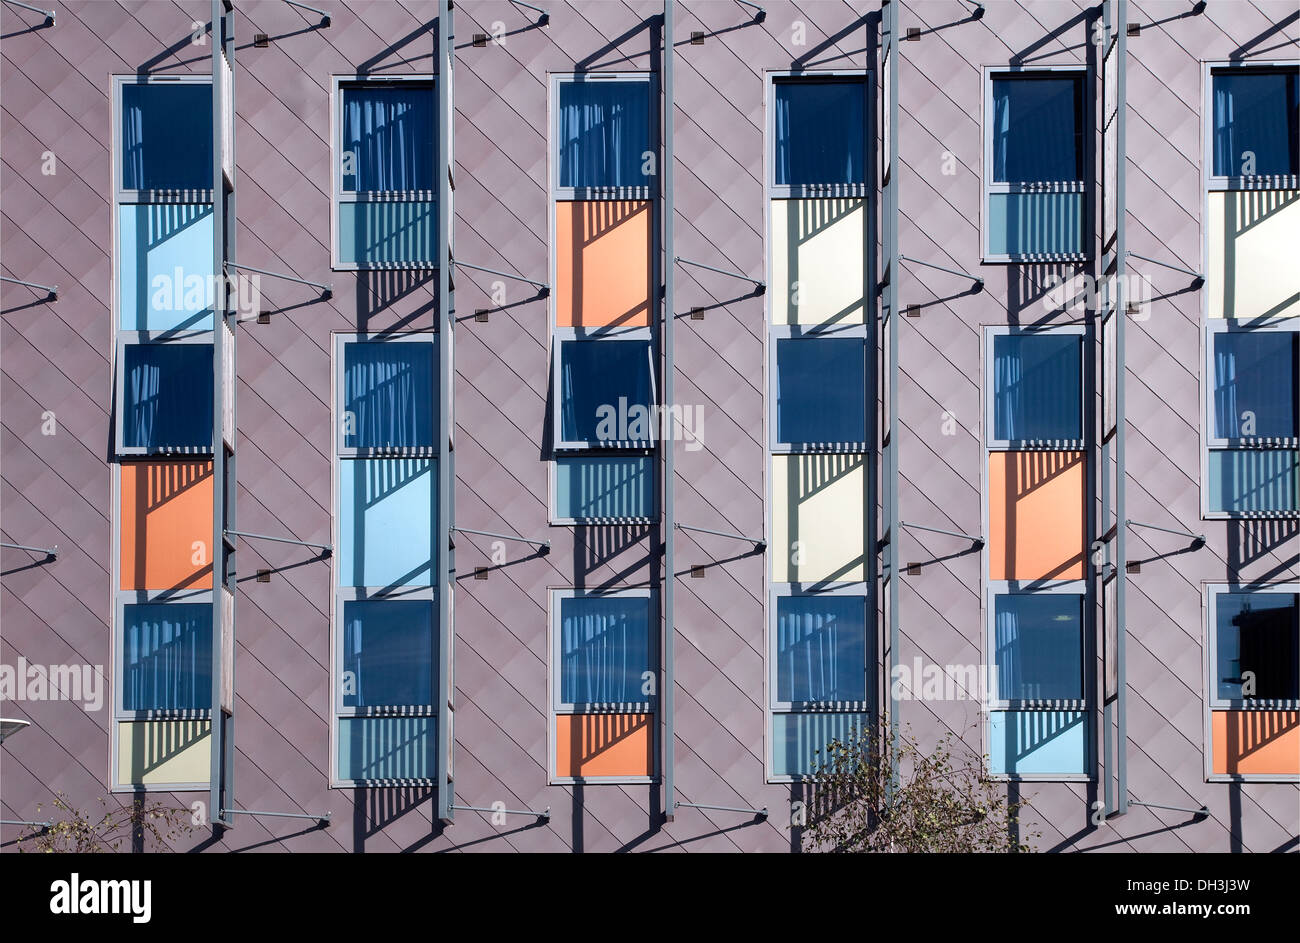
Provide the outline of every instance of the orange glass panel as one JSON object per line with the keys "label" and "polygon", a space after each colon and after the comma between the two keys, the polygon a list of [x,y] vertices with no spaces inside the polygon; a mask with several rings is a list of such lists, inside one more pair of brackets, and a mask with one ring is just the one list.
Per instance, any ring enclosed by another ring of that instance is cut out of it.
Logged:
{"label": "orange glass panel", "polygon": [[989,453],[989,551],[990,579],[998,580],[1080,579],[1084,576],[1085,544],[1085,457],[1083,452],[1015,451]]}
{"label": "orange glass panel", "polygon": [[556,716],[556,775],[568,778],[611,777],[644,777],[652,774],[652,714],[575,714]]}
{"label": "orange glass panel", "polygon": [[648,326],[651,294],[651,204],[645,201],[565,201],[556,203],[556,285],[556,326],[570,327]]}
{"label": "orange glass panel", "polygon": [[1213,711],[1212,715],[1213,774],[1300,776],[1300,711]]}
{"label": "orange glass panel", "polygon": [[197,462],[130,462],[121,464],[120,495],[120,588],[124,590],[156,590],[212,587],[213,471],[212,461]]}

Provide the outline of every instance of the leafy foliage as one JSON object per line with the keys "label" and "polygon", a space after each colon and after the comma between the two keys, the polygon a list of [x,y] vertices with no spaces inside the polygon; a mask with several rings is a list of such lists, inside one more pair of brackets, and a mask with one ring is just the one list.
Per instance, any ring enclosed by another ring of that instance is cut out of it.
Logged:
{"label": "leafy foliage", "polygon": [[31,850],[42,853],[89,853],[117,851],[126,840],[136,844],[152,843],[156,847],[165,848],[167,843],[193,831],[190,810],[170,807],[161,803],[135,799],[129,805],[110,806],[106,798],[100,797],[101,812],[97,820],[94,814],[71,806],[65,794],[58,792],[52,803],[53,809],[64,815],[45,830],[30,826],[18,839],[18,852]]}

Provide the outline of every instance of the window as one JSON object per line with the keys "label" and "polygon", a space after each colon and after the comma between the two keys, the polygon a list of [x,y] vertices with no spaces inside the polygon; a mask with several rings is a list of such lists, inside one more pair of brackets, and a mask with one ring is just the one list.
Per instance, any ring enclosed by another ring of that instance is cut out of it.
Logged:
{"label": "window", "polygon": [[651,344],[650,340],[592,339],[557,332],[559,347],[556,368],[558,448],[570,448],[648,446],[654,435]]}
{"label": "window", "polygon": [[657,623],[649,590],[615,590],[611,591],[551,590],[553,766],[551,775],[556,782],[645,781],[653,776],[657,701]]}
{"label": "window", "polygon": [[647,197],[652,180],[655,154],[650,145],[650,84],[646,76],[610,76],[592,74],[556,79],[555,188],[557,197],[580,198],[593,195],[584,191],[645,191],[625,194]]}
{"label": "window", "polygon": [[1050,70],[986,70],[984,169],[985,197],[985,262],[1076,260],[1087,259],[1088,175],[1086,69],[1070,67]]}
{"label": "window", "polygon": [[423,77],[352,80],[335,77],[334,84],[336,147],[334,178],[335,225],[334,268],[339,269],[429,269],[437,266],[438,109],[433,78]]}
{"label": "window", "polygon": [[213,447],[213,353],[210,333],[156,342],[131,343],[124,339],[119,341],[117,371],[117,438],[119,454],[190,453],[211,452]]}
{"label": "window", "polygon": [[1083,441],[1083,327],[1042,331],[1010,329],[991,331],[991,376],[988,380],[992,394],[988,399],[991,448],[1053,445],[1059,447],[1081,446]]}
{"label": "window", "polygon": [[1209,323],[1206,342],[1207,401],[1206,513],[1210,516],[1290,516],[1300,512],[1300,433],[1297,412],[1300,395],[1300,324],[1293,321],[1254,327],[1238,326],[1236,322],[1222,320]]}
{"label": "window", "polygon": [[1211,153],[1211,174],[1221,185],[1228,186],[1235,180],[1244,185],[1246,178],[1295,178],[1300,172],[1300,70],[1294,67],[1267,68],[1238,67],[1212,67],[1210,82],[1212,117],[1209,145]]}
{"label": "window", "polygon": [[797,328],[774,327],[771,350],[773,393],[771,398],[773,415],[769,421],[773,452],[824,451],[867,451],[867,341],[860,331],[852,329],[828,333],[804,332]]}
{"label": "window", "polygon": [[212,103],[210,79],[186,77],[144,79],[118,78],[120,126],[119,190],[132,192],[140,202],[151,191],[211,191],[213,183],[212,146]]}
{"label": "window", "polygon": [[868,634],[870,603],[862,585],[838,584],[811,592],[786,584],[773,586],[770,609],[772,621],[769,688],[772,725],[772,768],[774,776],[793,780],[813,773],[824,759],[824,749],[831,739],[847,737],[852,727],[863,728],[870,720],[870,710],[875,698],[870,685],[875,663],[873,636]]}
{"label": "window", "polygon": [[437,337],[429,332],[389,335],[335,335],[336,447],[334,652],[336,742],[334,780],[336,785],[373,784],[436,780],[438,679],[438,631],[435,611],[437,543]]}
{"label": "window", "polygon": [[774,148],[771,165],[772,197],[800,196],[807,192],[834,192],[841,195],[862,194],[865,190],[867,170],[866,129],[868,125],[868,98],[865,76],[832,74],[824,76],[774,77],[771,92],[772,98],[770,135]]}
{"label": "window", "polygon": [[1041,592],[1001,593],[994,596],[988,648],[993,652],[997,671],[996,702],[1002,707],[1051,704],[1084,707],[1084,656],[1085,648],[1082,616],[1083,596],[1076,592]]}

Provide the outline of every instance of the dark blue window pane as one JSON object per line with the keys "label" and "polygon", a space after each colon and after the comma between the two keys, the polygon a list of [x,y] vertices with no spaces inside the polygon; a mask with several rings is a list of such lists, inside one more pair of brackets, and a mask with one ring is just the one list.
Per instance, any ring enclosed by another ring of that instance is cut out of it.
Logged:
{"label": "dark blue window pane", "polygon": [[845,338],[818,338],[799,340],[784,338],[776,342],[776,438],[778,442],[796,444],[825,444],[865,442],[867,438],[866,400],[867,378],[867,349],[865,341]]}
{"label": "dark blue window pane", "polygon": [[1083,194],[1075,192],[1026,192],[1022,193],[990,193],[989,198],[988,242],[990,254],[994,256],[1037,257],[1077,256],[1083,254]]}
{"label": "dark blue window pane", "polygon": [[126,604],[123,608],[122,661],[122,706],[124,710],[205,710],[211,706],[212,607],[207,604],[177,603]]}
{"label": "dark blue window pane", "polygon": [[351,707],[395,706],[426,706],[433,704],[433,627],[432,604],[426,601],[354,600],[343,603],[343,705]]}
{"label": "dark blue window pane", "polygon": [[1081,365],[1082,347],[1078,334],[1000,334],[994,336],[993,349],[994,419],[993,440],[1001,441],[1082,439]]}
{"label": "dark blue window pane", "polygon": [[653,473],[653,458],[649,456],[558,456],[556,460],[556,512],[558,518],[585,521],[650,518],[654,510]]}
{"label": "dark blue window pane", "polygon": [[339,718],[338,771],[340,779],[361,781],[432,780],[436,778],[436,752],[437,718],[429,716],[380,716]]}
{"label": "dark blue window pane", "polygon": [[1079,181],[1083,179],[1083,85],[1081,77],[1005,77],[993,79],[992,147],[993,145],[993,182],[1026,182]]}
{"label": "dark blue window pane", "polygon": [[1259,437],[1293,437],[1297,435],[1296,405],[1300,398],[1297,368],[1300,335],[1292,332],[1246,331],[1242,332],[1217,332],[1213,334],[1215,436],[1220,438]]}
{"label": "dark blue window pane", "polygon": [[774,180],[775,185],[860,184],[865,182],[864,141],[865,114],[864,109],[865,82],[855,81],[779,81],[774,86],[774,131],[775,135]]}
{"label": "dark blue window pane", "polygon": [[647,443],[656,435],[648,408],[651,402],[650,345],[648,341],[605,341],[563,341],[560,353],[561,439],[566,442],[597,442],[610,445],[632,442]]}
{"label": "dark blue window pane", "polygon": [[1292,175],[1300,173],[1300,72],[1293,70],[1287,72],[1242,72],[1213,75],[1214,174],[1219,176]]}
{"label": "dark blue window pane", "polygon": [[121,133],[123,189],[211,189],[213,185],[212,145],[212,88],[208,83],[126,84],[122,89],[122,122]]}
{"label": "dark blue window pane", "polygon": [[578,80],[560,82],[558,109],[558,179],[560,187],[623,187],[648,186],[650,181],[642,169],[649,143],[649,84],[641,81]]}
{"label": "dark blue window pane", "polygon": [[1082,655],[1083,642],[1081,597],[1074,595],[1041,593],[997,596],[995,603],[995,641],[998,697],[1005,700],[1031,699],[1036,700],[1080,699],[1083,695]]}
{"label": "dark blue window pane", "polygon": [[1208,451],[1209,510],[1216,512],[1245,513],[1293,512],[1300,509],[1300,452],[1292,450],[1264,449],[1238,450],[1227,449]]}
{"label": "dark blue window pane", "polygon": [[[1218,698],[1228,700],[1248,698],[1300,699],[1300,597],[1293,593],[1252,592],[1248,593],[1219,593],[1216,598],[1216,624],[1217,676],[1214,680]],[[1247,672],[1253,675],[1254,693],[1243,690]]]}
{"label": "dark blue window pane", "polygon": [[435,443],[435,416],[438,410],[437,389],[434,382],[434,343],[430,342],[348,342],[344,348],[344,446],[359,448],[400,448],[433,447]]}
{"label": "dark blue window pane", "polygon": [[123,377],[123,447],[153,450],[182,449],[211,449],[213,413],[213,354],[211,344],[135,344],[125,346],[122,365]]}
{"label": "dark blue window pane", "polygon": [[650,602],[648,597],[614,596],[575,596],[560,598],[559,628],[560,636],[560,697],[563,704],[584,705],[640,703],[650,699],[643,691],[643,673],[650,670],[649,641],[649,622]]}
{"label": "dark blue window pane", "polygon": [[347,87],[343,88],[343,191],[348,192],[370,192],[428,190],[438,189],[434,167],[438,144],[437,139],[436,106],[433,89],[428,86],[406,87]]}
{"label": "dark blue window pane", "polygon": [[866,600],[861,596],[781,596],[777,598],[776,665],[777,700],[781,702],[841,702],[866,700],[866,642],[865,619]]}

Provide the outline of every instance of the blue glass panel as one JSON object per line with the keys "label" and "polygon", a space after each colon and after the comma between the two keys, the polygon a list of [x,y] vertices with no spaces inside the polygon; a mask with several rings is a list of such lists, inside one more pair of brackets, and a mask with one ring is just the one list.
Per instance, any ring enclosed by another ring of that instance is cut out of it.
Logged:
{"label": "blue glass panel", "polygon": [[211,449],[213,414],[213,351],[210,343],[160,344],[126,344],[123,355],[123,401],[119,406],[123,411],[123,447],[159,451],[169,449]]}
{"label": "blue glass panel", "polygon": [[859,596],[805,595],[777,597],[776,656],[776,696],[778,702],[830,702],[863,701],[867,699],[865,598]]}
{"label": "blue glass panel", "polygon": [[561,598],[558,624],[560,653],[559,679],[561,703],[587,705],[640,703],[651,699],[642,689],[644,672],[650,670],[649,643],[649,597],[613,596],[575,596]]}
{"label": "blue glass panel", "polygon": [[[1235,74],[1216,74],[1212,77],[1214,121],[1213,157],[1214,174],[1219,176],[1288,175],[1300,174],[1300,72],[1291,69],[1287,72],[1239,72]],[[1253,156],[1253,170],[1249,167]]]}
{"label": "blue glass panel", "polygon": [[212,607],[208,604],[182,603],[127,604],[123,608],[122,646],[121,659],[122,706],[124,710],[204,710],[211,706]]}
{"label": "blue glass panel", "polygon": [[432,585],[437,534],[436,511],[436,461],[432,459],[344,459],[340,461],[340,556],[339,577],[340,585],[375,588]]}
{"label": "blue glass panel", "polygon": [[1032,182],[1077,181],[1083,179],[1083,83],[1081,77],[1057,77],[1028,76],[993,79],[993,105],[992,126],[993,166],[992,181],[997,182]]}
{"label": "blue glass panel", "polygon": [[990,255],[1037,256],[1082,255],[1083,193],[1048,193],[993,193],[989,195],[988,241]]}
{"label": "blue glass panel", "polygon": [[[438,411],[434,341],[424,342],[349,342],[344,345],[344,446],[357,448],[435,447],[435,417]],[[347,413],[352,418],[347,425]]]}
{"label": "blue glass panel", "polygon": [[1296,403],[1300,401],[1300,385],[1297,368],[1300,334],[1292,332],[1262,331],[1235,331],[1212,333],[1215,378],[1214,400],[1215,436],[1223,438],[1237,438],[1245,436],[1274,437],[1293,437],[1297,435]]}
{"label": "blue glass panel", "polygon": [[826,747],[833,740],[848,741],[855,729],[860,731],[870,723],[870,715],[866,713],[779,713],[772,715],[773,733],[772,751],[774,775],[800,777],[814,774],[826,761]]}
{"label": "blue glass panel", "polygon": [[860,339],[830,338],[796,339],[777,339],[775,381],[777,442],[794,444],[845,444],[866,442],[866,342]]}
{"label": "blue glass panel", "polygon": [[424,263],[432,267],[437,260],[437,201],[409,202],[341,202],[338,207],[339,245],[339,263],[373,266],[400,266]]}
{"label": "blue glass panel", "polygon": [[389,780],[436,779],[436,752],[437,720],[433,717],[397,717],[339,718],[338,778],[342,780]]}
{"label": "blue glass panel", "polygon": [[864,141],[865,113],[864,109],[865,83],[861,81],[796,80],[776,82],[774,88],[774,184],[794,186],[816,184],[860,184],[865,182]]}
{"label": "blue glass panel", "polygon": [[151,83],[124,85],[122,89],[122,116],[121,133],[123,189],[212,189],[214,180],[212,157],[212,97],[210,83]]}
{"label": "blue glass panel", "polygon": [[[1248,698],[1300,699],[1300,597],[1293,593],[1251,592],[1247,593],[1218,593],[1215,600],[1216,621],[1215,626],[1218,677],[1214,679],[1218,698],[1228,700]],[[1244,672],[1252,673],[1253,692],[1243,692]]]}
{"label": "blue glass panel", "polygon": [[1217,512],[1243,513],[1258,512],[1291,512],[1300,509],[1300,451],[1262,449],[1258,450],[1210,450],[1208,454],[1209,488],[1209,510]]}
{"label": "blue glass panel", "polygon": [[650,345],[648,341],[562,341],[560,353],[561,440],[567,442],[599,442],[613,445],[620,442],[649,443],[657,433],[648,408],[651,404]]}
{"label": "blue glass panel", "polygon": [[560,82],[558,109],[558,185],[562,187],[624,187],[647,186],[651,181],[642,171],[644,155],[649,149],[649,84],[641,81],[579,80]]}
{"label": "blue glass panel", "polygon": [[1082,344],[1079,336],[1072,334],[1000,334],[993,337],[994,441],[1082,439]]}
{"label": "blue glass panel", "polygon": [[558,518],[582,521],[652,517],[654,506],[654,470],[652,456],[557,456],[556,461],[556,513]]}
{"label": "blue glass panel", "polygon": [[342,185],[344,192],[378,192],[435,190],[438,186],[434,170],[438,148],[435,95],[432,86],[399,85],[383,87],[343,87],[343,129],[342,142],[344,154]]}
{"label": "blue glass panel", "polygon": [[342,667],[345,674],[343,685],[343,705],[350,707],[399,706],[424,706],[433,704],[433,604],[428,601],[400,600],[348,600],[343,603]]}
{"label": "blue glass panel", "polygon": [[994,775],[1026,775],[1065,776],[1086,774],[1088,761],[1087,744],[1088,727],[1087,716],[1083,711],[991,711],[990,716],[990,768]]}
{"label": "blue glass panel", "polygon": [[1002,700],[1048,700],[1079,699],[1083,697],[1083,661],[1082,596],[1058,593],[1031,593],[996,596],[994,625],[998,696]]}
{"label": "blue glass panel", "polygon": [[138,331],[211,330],[214,292],[213,273],[213,221],[211,204],[134,204],[119,206],[119,310],[122,329]]}

